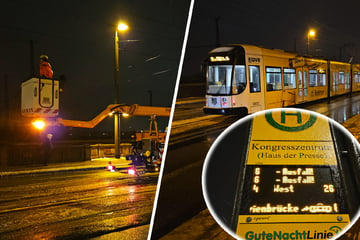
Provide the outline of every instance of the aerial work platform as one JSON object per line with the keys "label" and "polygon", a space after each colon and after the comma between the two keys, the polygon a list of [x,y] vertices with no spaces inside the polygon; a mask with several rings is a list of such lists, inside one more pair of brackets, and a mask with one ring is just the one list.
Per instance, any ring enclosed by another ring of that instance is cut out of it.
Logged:
{"label": "aerial work platform", "polygon": [[31,78],[21,84],[21,111],[23,116],[30,117],[54,117],[58,116],[59,112],[59,82],[58,80],[39,78]]}

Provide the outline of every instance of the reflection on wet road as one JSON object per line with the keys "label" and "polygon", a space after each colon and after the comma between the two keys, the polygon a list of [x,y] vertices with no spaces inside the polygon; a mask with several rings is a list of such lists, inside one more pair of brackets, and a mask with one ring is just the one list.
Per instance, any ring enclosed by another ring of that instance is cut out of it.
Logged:
{"label": "reflection on wet road", "polygon": [[325,101],[313,104],[305,108],[309,110],[317,112],[325,115],[331,118],[340,123],[344,122],[353,116],[359,114],[360,112],[360,95],[358,94],[354,95],[350,97],[346,96],[341,97],[334,99],[332,99],[329,103]]}
{"label": "reflection on wet road", "polygon": [[[154,239],[165,235],[172,231],[182,224],[187,222],[206,208],[205,203],[203,199],[201,186],[202,166],[208,150],[213,142],[221,132],[222,128],[217,131],[208,131],[208,129],[201,129],[201,132],[196,133],[198,138],[194,138],[187,142],[183,142],[183,144],[171,145],[171,142],[177,140],[177,136],[170,135],[168,152],[166,157],[164,171],[160,189],[158,203],[154,219],[153,232]],[[325,100],[303,106],[296,106],[323,114],[341,123],[347,120],[353,116],[360,113],[360,94],[353,94],[353,97],[345,96],[334,98],[329,103]],[[174,120],[179,122],[187,119],[190,123],[194,117],[203,117],[202,108],[203,105],[197,103],[192,105],[182,105],[176,106]],[[212,225],[213,221],[211,217],[207,214],[203,222],[209,223],[213,228],[204,230],[204,238],[197,239],[211,239],[209,232],[223,232],[219,226],[215,231],[217,225]],[[186,232],[178,235],[174,238],[186,238]],[[185,231],[192,231],[196,233],[197,228],[186,228]],[[239,119],[233,118],[234,123]],[[192,194],[190,198],[189,192]]]}
{"label": "reflection on wet road", "polygon": [[93,171],[62,173],[42,175],[34,175],[3,177],[0,183],[0,239],[88,239],[115,232],[119,232],[133,228],[142,227],[143,235],[132,239],[145,239],[147,235],[147,230],[152,210],[157,181],[157,174],[147,174],[140,177],[133,177],[117,172],[113,173],[100,170]]}

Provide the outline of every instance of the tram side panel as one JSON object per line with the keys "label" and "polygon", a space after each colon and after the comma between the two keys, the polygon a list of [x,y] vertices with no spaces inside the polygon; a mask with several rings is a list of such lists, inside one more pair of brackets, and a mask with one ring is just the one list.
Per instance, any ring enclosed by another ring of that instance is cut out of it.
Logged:
{"label": "tram side panel", "polygon": [[258,54],[246,54],[246,63],[247,68],[246,69],[247,83],[247,88],[243,94],[238,96],[234,95],[233,97],[242,98],[246,98],[247,100],[242,99],[241,102],[247,102],[246,107],[247,105],[248,112],[251,113],[257,112],[265,109],[265,101],[264,99],[265,89],[261,81],[264,79],[264,74],[262,70],[263,68],[263,60],[262,55]]}
{"label": "tram side panel", "polygon": [[[280,50],[269,49],[261,48],[249,45],[240,45],[221,50],[226,52],[214,51],[210,57],[211,67],[214,72],[210,72],[210,64],[208,67],[208,73],[207,80],[210,76],[218,76],[220,80],[220,70],[222,71],[222,75],[226,76],[226,81],[215,81],[215,84],[210,85],[208,80],[208,93],[206,96],[206,106],[203,111],[207,113],[234,114],[245,111],[249,113],[253,113],[265,109],[284,107],[291,106],[302,103],[309,102],[345,94],[352,92],[360,91],[360,64],[352,64],[300,56]],[[215,71],[217,68],[219,73]],[[235,60],[239,62],[234,63]]]}
{"label": "tram side panel", "polygon": [[350,64],[332,61],[330,61],[330,97],[341,95],[345,94],[350,92],[350,70],[351,66]]}
{"label": "tram side panel", "polygon": [[352,67],[352,92],[356,92],[360,91],[360,64],[353,64]]}
{"label": "tram side panel", "polygon": [[313,101],[326,98],[328,94],[327,73],[327,62],[322,60],[315,59],[311,59],[310,63],[308,65],[308,74],[307,72],[308,80],[308,96],[307,101]]}
{"label": "tram side panel", "polygon": [[296,104],[296,83],[294,78],[296,74],[295,69],[293,73],[285,73],[290,76],[287,78],[293,79],[293,82],[289,81],[284,85],[284,71],[289,71],[293,70],[289,66],[289,56],[285,55],[283,57],[279,56],[263,55],[264,62],[263,75],[264,76],[262,84],[265,91],[265,101],[266,109],[282,107],[289,106]]}
{"label": "tram side panel", "polygon": [[[330,97],[350,93],[351,89],[350,81],[353,81],[353,91],[360,91],[360,64],[354,68],[353,76],[351,76],[351,64],[336,62],[331,61],[329,70],[327,66],[327,61],[321,60],[311,59],[311,63],[307,63],[299,71],[299,68],[291,68],[289,65],[289,57],[285,55],[283,57],[267,55],[262,55],[261,74],[261,92],[264,91],[264,94],[258,94],[258,101],[253,101],[255,94],[251,92],[251,85],[249,83],[250,89],[246,89],[246,94],[243,94],[239,100],[247,105],[250,113],[260,110],[254,107],[254,103],[261,102],[261,98],[263,98],[265,109],[290,106],[301,103],[314,101],[327,98],[328,96],[328,87],[330,87]],[[250,79],[250,63],[247,75]],[[330,74],[330,86],[328,86],[328,74]],[[245,95],[249,100],[244,99]]]}

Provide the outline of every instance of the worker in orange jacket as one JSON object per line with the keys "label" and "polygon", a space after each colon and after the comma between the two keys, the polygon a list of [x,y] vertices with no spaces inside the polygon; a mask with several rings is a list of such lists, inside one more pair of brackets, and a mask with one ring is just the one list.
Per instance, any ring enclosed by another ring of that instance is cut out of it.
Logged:
{"label": "worker in orange jacket", "polygon": [[40,77],[43,78],[52,79],[53,75],[53,72],[50,64],[48,60],[48,56],[46,55],[41,55],[40,58]]}

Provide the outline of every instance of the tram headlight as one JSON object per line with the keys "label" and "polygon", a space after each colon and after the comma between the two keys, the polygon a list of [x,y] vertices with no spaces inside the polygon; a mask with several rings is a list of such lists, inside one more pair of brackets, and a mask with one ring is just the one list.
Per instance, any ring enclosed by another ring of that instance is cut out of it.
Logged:
{"label": "tram headlight", "polygon": [[136,173],[136,170],[132,168],[128,169],[128,174],[133,175],[137,174]]}

